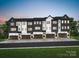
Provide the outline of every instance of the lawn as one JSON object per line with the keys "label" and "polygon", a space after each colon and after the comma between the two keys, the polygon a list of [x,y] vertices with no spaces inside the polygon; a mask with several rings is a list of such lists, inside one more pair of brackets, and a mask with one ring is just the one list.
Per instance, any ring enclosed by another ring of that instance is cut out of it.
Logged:
{"label": "lawn", "polygon": [[69,48],[65,47],[67,48],[40,48],[26,49],[0,49],[0,57],[4,58],[2,57],[6,58],[4,57],[9,58],[7,57],[12,58],[26,58],[24,57],[29,58],[46,58],[57,57],[61,58],[59,57],[79,57],[79,47],[67,47]]}
{"label": "lawn", "polygon": [[79,40],[79,35],[75,36],[71,36],[72,39],[76,39]]}

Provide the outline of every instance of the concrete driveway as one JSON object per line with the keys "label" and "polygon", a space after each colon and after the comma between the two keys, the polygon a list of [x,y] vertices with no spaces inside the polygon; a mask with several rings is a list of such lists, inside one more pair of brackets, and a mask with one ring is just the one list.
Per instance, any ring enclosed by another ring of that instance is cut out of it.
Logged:
{"label": "concrete driveway", "polygon": [[10,40],[6,39],[5,41],[1,41],[0,43],[21,43],[34,42],[56,42],[61,41],[59,42],[66,41],[78,41],[76,39],[72,39],[62,38],[60,39],[32,39],[28,40],[30,39],[20,40]]}

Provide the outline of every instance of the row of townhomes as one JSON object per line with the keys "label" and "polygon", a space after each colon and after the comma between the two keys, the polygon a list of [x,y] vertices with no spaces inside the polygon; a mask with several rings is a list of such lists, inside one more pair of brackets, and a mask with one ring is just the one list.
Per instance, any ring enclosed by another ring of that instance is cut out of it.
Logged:
{"label": "row of townhomes", "polygon": [[52,17],[50,14],[48,17],[36,18],[38,17],[34,18],[13,18],[13,17],[8,21],[9,25],[9,39],[14,39],[12,40],[19,39],[17,40],[28,39],[41,39],[56,38],[69,38],[70,33],[69,35],[70,24],[70,20],[71,18],[66,15],[65,15],[61,17]]}

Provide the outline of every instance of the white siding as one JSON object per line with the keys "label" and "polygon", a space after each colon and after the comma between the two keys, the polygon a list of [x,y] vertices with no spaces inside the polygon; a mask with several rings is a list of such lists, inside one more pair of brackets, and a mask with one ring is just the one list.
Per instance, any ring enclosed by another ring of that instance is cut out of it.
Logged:
{"label": "white siding", "polygon": [[51,33],[51,23],[52,17],[48,17],[46,20],[46,33],[50,33],[49,32]]}
{"label": "white siding", "polygon": [[33,32],[33,34],[43,34],[43,32]]}
{"label": "white siding", "polygon": [[16,31],[16,28],[11,28],[11,31]]}
{"label": "white siding", "polygon": [[22,22],[16,22],[16,26],[18,26],[18,31],[22,31]]}
{"label": "white siding", "polygon": [[13,36],[17,35],[18,36],[20,34],[16,33],[9,33],[9,36]]}
{"label": "white siding", "polygon": [[22,34],[26,34],[27,32],[27,22],[22,22]]}
{"label": "white siding", "polygon": [[61,32],[61,20],[58,20],[58,32]]}
{"label": "white siding", "polygon": [[42,21],[42,30],[46,30],[46,21]]}

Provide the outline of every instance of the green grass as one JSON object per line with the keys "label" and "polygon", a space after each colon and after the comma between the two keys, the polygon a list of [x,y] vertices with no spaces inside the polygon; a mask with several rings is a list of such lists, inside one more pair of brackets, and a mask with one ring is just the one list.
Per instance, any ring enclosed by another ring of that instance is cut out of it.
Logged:
{"label": "green grass", "polygon": [[29,58],[46,58],[59,57],[59,58],[62,57],[79,57],[79,47],[73,47],[69,48],[70,47],[66,48],[40,48],[26,49],[0,49],[0,57],[4,58],[2,57],[6,58],[4,57],[9,58],[7,57],[12,58],[26,58],[24,57]]}
{"label": "green grass", "polygon": [[79,35],[77,36],[71,36],[72,39],[76,39],[79,40]]}

